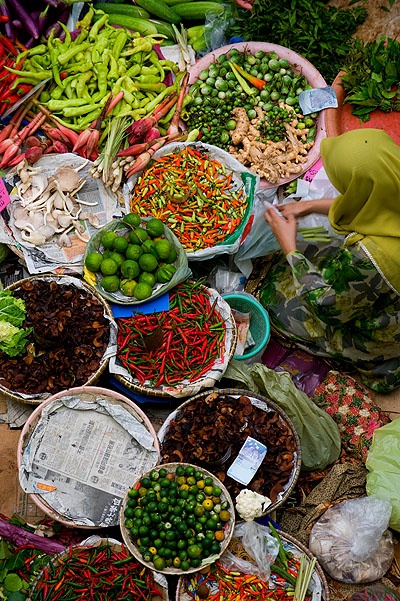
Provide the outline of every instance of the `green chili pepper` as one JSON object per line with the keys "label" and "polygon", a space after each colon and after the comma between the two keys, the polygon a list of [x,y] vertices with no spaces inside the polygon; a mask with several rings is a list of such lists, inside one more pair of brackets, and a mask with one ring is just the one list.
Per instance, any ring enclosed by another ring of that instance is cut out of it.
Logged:
{"label": "green chili pepper", "polygon": [[114,41],[114,43],[112,49],[112,55],[116,61],[119,59],[120,55],[128,40],[128,34],[126,30],[124,29],[120,29]]}
{"label": "green chili pepper", "polygon": [[40,44],[30,49],[24,51],[18,54],[15,60],[15,65],[17,65],[23,58],[38,55],[42,55],[46,54],[48,49],[46,44]]}
{"label": "green chili pepper", "polygon": [[96,38],[101,28],[107,24],[109,19],[109,15],[105,12],[92,26],[88,34],[88,39],[92,41],[93,42]]}
{"label": "green chili pepper", "polygon": [[59,112],[63,111],[64,108],[71,107],[79,107],[87,104],[87,99],[77,98],[72,98],[70,99],[64,99],[60,100],[52,99],[47,103],[47,107],[50,111]]}
{"label": "green chili pepper", "polygon": [[79,62],[66,67],[65,70],[67,73],[72,74],[85,73],[85,72],[93,69],[93,63],[90,61],[82,61],[84,62]]}
{"label": "green chili pepper", "polygon": [[76,88],[76,93],[78,98],[80,98],[84,96],[89,96],[89,93],[85,94],[85,91],[87,91],[87,84],[93,76],[93,72],[94,71],[90,70],[85,73],[84,73],[79,77]]}
{"label": "green chili pepper", "polygon": [[75,44],[68,49],[64,52],[58,55],[58,62],[62,65],[66,64],[79,53],[89,48],[90,42],[85,41],[79,44]]}

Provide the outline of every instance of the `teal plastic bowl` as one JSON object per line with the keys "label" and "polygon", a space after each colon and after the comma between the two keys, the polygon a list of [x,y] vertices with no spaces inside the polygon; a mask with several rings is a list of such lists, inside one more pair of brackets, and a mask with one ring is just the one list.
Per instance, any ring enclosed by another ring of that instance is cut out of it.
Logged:
{"label": "teal plastic bowl", "polygon": [[245,313],[250,313],[250,332],[256,344],[251,347],[242,355],[234,355],[233,358],[238,360],[254,362],[260,359],[270,339],[270,322],[268,313],[264,307],[257,301],[255,297],[247,293],[241,292],[223,295],[224,300],[229,304],[232,309]]}

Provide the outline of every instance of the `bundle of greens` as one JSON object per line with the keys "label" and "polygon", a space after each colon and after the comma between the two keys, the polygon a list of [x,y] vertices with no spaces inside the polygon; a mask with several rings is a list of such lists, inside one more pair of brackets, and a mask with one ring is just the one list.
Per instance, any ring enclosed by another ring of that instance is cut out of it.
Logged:
{"label": "bundle of greens", "polygon": [[32,328],[21,328],[26,318],[26,312],[25,303],[21,298],[16,298],[10,290],[0,290],[0,351],[12,357],[15,357],[23,354],[28,343],[28,336],[32,333]]}
{"label": "bundle of greens", "polygon": [[344,58],[348,52],[348,42],[360,24],[364,22],[367,16],[367,11],[361,6],[346,10],[328,6],[324,0],[282,0],[278,3],[274,0],[255,0],[251,11],[240,8],[232,3],[232,14],[230,19],[227,14],[224,15],[228,22],[226,37],[235,36],[240,36],[246,41],[261,41],[280,45],[291,49],[309,60],[320,72],[328,84],[332,83],[339,71]]}

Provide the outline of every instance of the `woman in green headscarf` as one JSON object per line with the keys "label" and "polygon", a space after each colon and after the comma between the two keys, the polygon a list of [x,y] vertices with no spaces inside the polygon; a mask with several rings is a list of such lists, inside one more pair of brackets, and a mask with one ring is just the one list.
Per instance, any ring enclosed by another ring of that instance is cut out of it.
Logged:
{"label": "woman in green headscarf", "polygon": [[[388,392],[400,386],[400,148],[384,130],[366,128],[348,132],[336,137],[323,139],[321,143],[321,157],[327,176],[338,192],[337,198],[294,202],[279,206],[280,213],[271,207],[264,215],[280,245],[284,256],[269,272],[260,292],[260,301],[268,309],[273,326],[284,335],[309,352],[347,363],[358,369],[365,384],[380,392]],[[327,214],[330,224],[336,235],[329,243],[309,243],[299,252],[298,247],[296,218],[314,212]]]}

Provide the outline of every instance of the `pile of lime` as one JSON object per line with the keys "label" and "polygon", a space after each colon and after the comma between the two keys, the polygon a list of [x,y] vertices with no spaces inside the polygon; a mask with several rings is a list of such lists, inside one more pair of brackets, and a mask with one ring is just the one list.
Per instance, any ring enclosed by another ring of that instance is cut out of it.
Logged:
{"label": "pile of lime", "polygon": [[204,559],[220,555],[222,545],[231,524],[230,502],[224,498],[221,488],[210,475],[205,475],[201,469],[190,465],[178,465],[171,471],[163,467],[156,467],[141,479],[136,486],[129,489],[124,510],[124,525],[145,562],[151,563],[156,571],[162,571],[170,567],[185,571],[200,567]]}
{"label": "pile of lime", "polygon": [[131,229],[124,235],[118,233],[118,229],[105,231],[101,236],[99,250],[89,252],[85,258],[85,266],[89,271],[100,274],[100,286],[107,292],[113,293],[120,291],[122,295],[140,300],[150,298],[156,285],[169,282],[176,271],[174,263],[178,256],[173,244],[165,236],[165,230],[163,222],[156,218],[151,218],[142,225],[141,218],[135,213],[129,213],[120,220]]}

